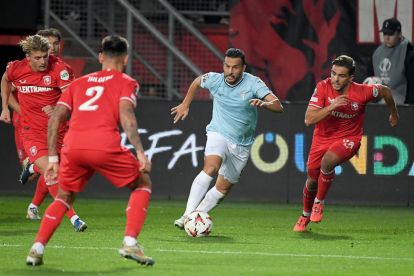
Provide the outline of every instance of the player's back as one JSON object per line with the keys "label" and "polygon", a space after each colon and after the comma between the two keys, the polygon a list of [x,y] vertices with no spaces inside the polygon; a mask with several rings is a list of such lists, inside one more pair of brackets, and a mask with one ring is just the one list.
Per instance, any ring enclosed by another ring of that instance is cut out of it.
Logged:
{"label": "player's back", "polygon": [[120,101],[125,100],[131,101],[135,106],[136,98],[135,93],[137,86],[137,82],[125,74],[115,70],[108,69],[90,74],[76,80],[69,86],[68,90],[64,92],[59,102],[72,110],[68,133],[67,133],[64,143],[66,148],[87,149],[93,149],[109,151],[120,149],[120,136],[118,132]]}

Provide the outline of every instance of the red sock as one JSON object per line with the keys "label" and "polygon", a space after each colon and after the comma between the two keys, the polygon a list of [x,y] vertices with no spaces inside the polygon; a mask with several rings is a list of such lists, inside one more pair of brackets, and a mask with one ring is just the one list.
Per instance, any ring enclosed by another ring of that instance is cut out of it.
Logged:
{"label": "red sock", "polygon": [[318,180],[318,186],[317,199],[322,201],[323,200],[325,199],[326,195],[329,190],[332,183],[335,175],[335,171],[333,169],[331,172],[325,173],[321,168],[320,173]]}
{"label": "red sock", "polygon": [[39,242],[46,245],[58,226],[59,226],[64,215],[68,209],[69,205],[62,200],[58,199],[52,202],[46,210],[43,217],[36,237],[35,242]]}
{"label": "red sock", "polygon": [[125,232],[125,236],[129,236],[135,238],[138,236],[144,223],[147,213],[147,209],[149,205],[150,196],[151,192],[149,189],[139,189],[139,188],[131,192],[130,197],[126,211],[127,219]]}
{"label": "red sock", "polygon": [[[48,186],[48,190],[51,196],[54,198],[56,197],[58,190],[58,185],[56,184]],[[69,210],[66,212],[66,216],[70,219],[73,215],[76,215],[76,213],[73,208],[72,205]]]}
{"label": "red sock", "polygon": [[36,185],[36,189],[31,203],[37,206],[40,206],[49,192],[44,178],[43,175],[40,175]]}
{"label": "red sock", "polygon": [[308,190],[306,183],[303,190],[303,210],[308,213],[310,213],[312,210],[313,203],[316,196],[317,190]]}

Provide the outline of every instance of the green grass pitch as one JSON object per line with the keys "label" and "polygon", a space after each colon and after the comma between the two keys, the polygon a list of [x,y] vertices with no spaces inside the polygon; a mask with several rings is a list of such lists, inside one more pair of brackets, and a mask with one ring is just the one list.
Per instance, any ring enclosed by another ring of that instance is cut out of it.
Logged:
{"label": "green grass pitch", "polygon": [[[309,233],[293,233],[292,228],[301,210],[301,205],[238,203],[223,202],[218,208],[210,212],[214,223],[213,230],[209,237],[201,238],[192,238],[173,226],[173,222],[183,211],[185,203],[172,201],[152,201],[146,222],[138,241],[145,247],[145,253],[155,259],[154,267],[144,267],[132,261],[120,258],[117,251],[122,241],[125,222],[125,210],[127,199],[123,200],[89,199],[81,198],[75,203],[75,208],[79,214],[88,224],[88,228],[83,234],[74,231],[66,217],[46,248],[43,267],[32,267],[25,265],[25,259],[39,226],[39,221],[30,221],[25,219],[25,211],[30,199],[26,197],[2,197],[0,199],[0,275],[57,275],[61,274],[92,275],[356,275],[414,275],[414,221],[413,210],[409,208],[373,207],[357,207],[326,205],[323,223],[311,224]],[[50,200],[41,207],[42,214]]]}

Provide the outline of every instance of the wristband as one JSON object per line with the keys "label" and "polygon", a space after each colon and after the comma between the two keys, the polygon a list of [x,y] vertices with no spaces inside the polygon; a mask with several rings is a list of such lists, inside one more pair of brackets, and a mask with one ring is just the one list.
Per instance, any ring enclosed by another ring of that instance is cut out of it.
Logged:
{"label": "wristband", "polygon": [[49,156],[48,158],[48,162],[51,163],[58,163],[59,161],[59,157],[56,155],[52,156]]}

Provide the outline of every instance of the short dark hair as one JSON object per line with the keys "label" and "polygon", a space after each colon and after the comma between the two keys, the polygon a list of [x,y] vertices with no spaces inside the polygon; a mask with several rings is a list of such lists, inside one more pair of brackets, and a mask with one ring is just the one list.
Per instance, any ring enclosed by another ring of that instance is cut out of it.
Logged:
{"label": "short dark hair", "polygon": [[62,36],[59,30],[58,30],[54,28],[50,28],[46,29],[40,30],[36,34],[45,37],[47,37],[52,36],[57,38],[59,42],[60,41],[61,41]]}
{"label": "short dark hair", "polygon": [[347,68],[349,72],[349,75],[354,75],[355,69],[355,63],[354,59],[349,56],[345,55],[340,55],[332,61],[332,65],[335,65]]}
{"label": "short dark hair", "polygon": [[225,57],[236,58],[240,58],[242,61],[243,66],[245,63],[245,54],[241,49],[235,48],[229,48],[225,53]]}
{"label": "short dark hair", "polygon": [[100,52],[111,57],[115,57],[127,54],[128,48],[128,41],[123,37],[116,35],[110,35],[103,38]]}

